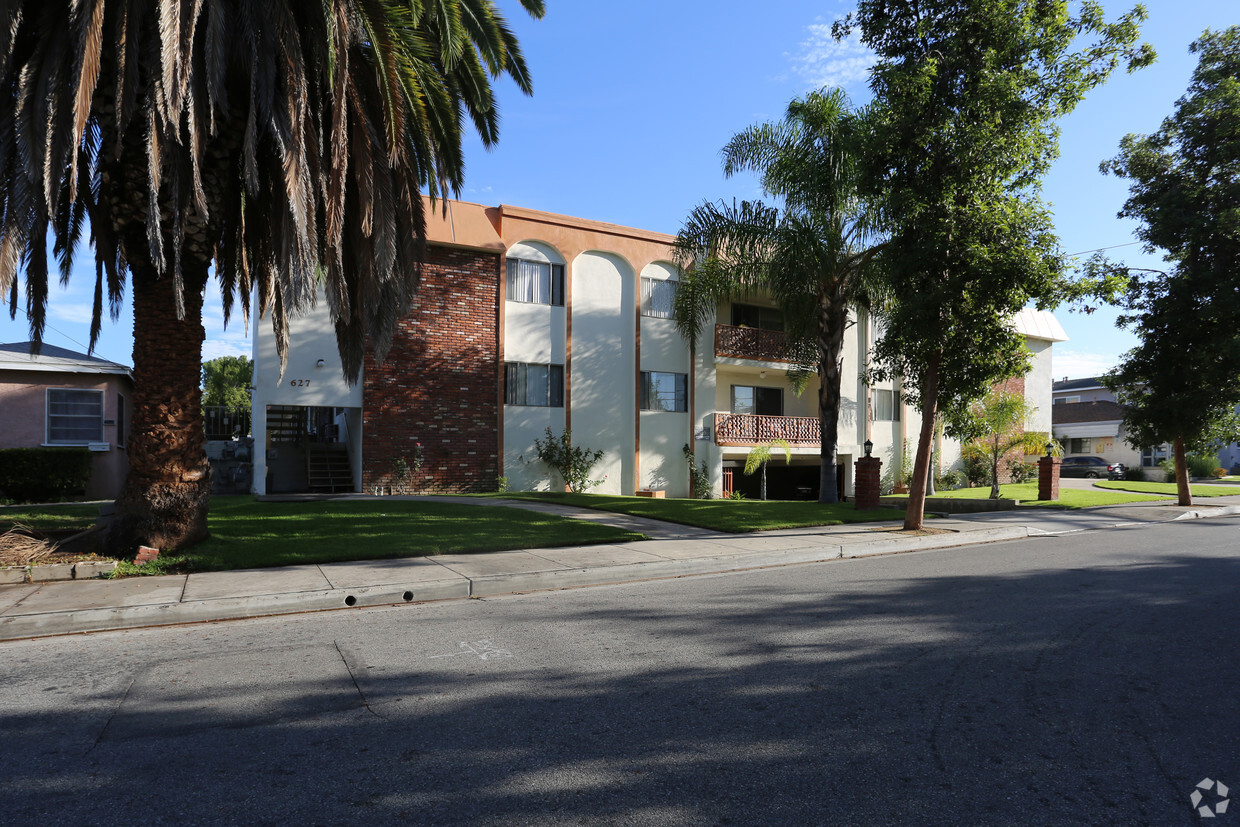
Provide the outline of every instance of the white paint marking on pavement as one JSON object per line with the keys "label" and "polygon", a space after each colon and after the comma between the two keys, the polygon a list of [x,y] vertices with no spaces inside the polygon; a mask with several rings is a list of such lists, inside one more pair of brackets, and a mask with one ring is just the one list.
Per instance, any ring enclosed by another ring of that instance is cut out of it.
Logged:
{"label": "white paint marking on pavement", "polygon": [[430,656],[430,659],[447,658],[470,654],[476,655],[482,660],[509,658],[513,656],[511,651],[494,647],[490,639],[482,639],[472,642],[461,642],[458,647],[463,651],[440,655]]}

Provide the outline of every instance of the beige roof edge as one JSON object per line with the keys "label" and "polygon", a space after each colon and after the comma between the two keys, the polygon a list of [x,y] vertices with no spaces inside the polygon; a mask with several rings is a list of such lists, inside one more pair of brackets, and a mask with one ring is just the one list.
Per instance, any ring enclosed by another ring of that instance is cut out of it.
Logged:
{"label": "beige roof edge", "polygon": [[507,248],[498,232],[499,211],[495,208],[473,203],[441,198],[432,203],[429,197],[423,196],[427,213],[427,240],[430,245],[487,251],[503,254]]}
{"label": "beige roof edge", "polygon": [[1026,307],[1017,312],[1013,317],[1012,321],[1017,332],[1027,337],[1056,342],[1068,341],[1069,337],[1053,313],[1049,311]]}
{"label": "beige roof edge", "polygon": [[505,204],[501,204],[500,209],[502,216],[543,223],[559,225],[670,245],[675,241],[675,235],[639,229],[626,226]]}

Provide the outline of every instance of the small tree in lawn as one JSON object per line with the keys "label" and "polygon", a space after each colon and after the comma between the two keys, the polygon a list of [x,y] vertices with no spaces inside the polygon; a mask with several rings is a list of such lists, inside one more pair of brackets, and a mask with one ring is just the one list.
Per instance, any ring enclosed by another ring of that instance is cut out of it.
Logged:
{"label": "small tree in lawn", "polygon": [[995,389],[983,399],[970,405],[966,411],[949,424],[952,435],[973,440],[966,449],[981,455],[989,467],[991,484],[990,499],[999,499],[999,467],[1001,460],[1011,452],[1019,448],[1023,454],[1039,454],[1050,437],[1046,432],[1025,431],[1024,426],[1034,409],[1022,395]]}
{"label": "small tree in lawn", "polygon": [[767,489],[765,467],[773,457],[773,448],[778,447],[783,449],[787,464],[791,462],[791,452],[787,441],[776,439],[765,445],[756,446],[749,451],[743,473],[750,476],[756,471],[760,471],[760,499],[765,501],[767,497]]}
{"label": "small tree in lawn", "polygon": [[567,428],[557,439],[548,426],[543,438],[536,440],[535,446],[539,459],[558,474],[572,493],[583,493],[601,484],[603,480],[593,480],[589,479],[591,470],[604,455],[604,451],[588,449],[572,445],[571,432]]}

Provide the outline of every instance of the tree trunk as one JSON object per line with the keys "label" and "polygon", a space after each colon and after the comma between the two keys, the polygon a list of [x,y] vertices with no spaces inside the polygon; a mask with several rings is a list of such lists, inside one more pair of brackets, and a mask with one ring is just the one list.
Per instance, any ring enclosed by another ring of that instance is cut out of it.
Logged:
{"label": "tree trunk", "polygon": [[207,278],[206,263],[185,262],[184,320],[177,318],[173,277],[156,278],[149,263],[130,262],[134,316],[134,388],[128,454],[130,468],[107,539],[108,551],[117,556],[130,556],[139,544],[168,550],[187,547],[206,538],[210,487],[210,470],[206,455],[200,390],[201,350],[205,335],[201,320],[203,293]]}
{"label": "tree trunk", "polygon": [[820,301],[818,350],[819,354],[818,374],[820,379],[819,398],[820,444],[820,470],[819,503],[835,503],[840,501],[836,468],[838,463],[838,429],[842,376],[842,350],[847,317],[847,303],[842,301],[832,302]]}
{"label": "tree trunk", "polygon": [[926,477],[929,470],[929,454],[932,447],[934,426],[937,413],[938,375],[939,355],[935,354],[930,357],[922,382],[921,428],[915,457],[913,478],[911,483],[904,525],[905,530],[917,530],[922,528],[924,520]]}
{"label": "tree trunk", "polygon": [[1191,486],[1188,473],[1185,442],[1182,437],[1177,437],[1174,441],[1174,459],[1176,475],[1178,502],[1179,506],[1192,506]]}
{"label": "tree trunk", "polygon": [[766,463],[764,461],[760,467],[760,499],[765,502],[767,498]]}
{"label": "tree trunk", "polygon": [[999,482],[998,478],[999,474],[1000,448],[999,441],[999,436],[994,436],[991,448],[991,467],[992,475],[990,499],[998,499],[1000,495]]}

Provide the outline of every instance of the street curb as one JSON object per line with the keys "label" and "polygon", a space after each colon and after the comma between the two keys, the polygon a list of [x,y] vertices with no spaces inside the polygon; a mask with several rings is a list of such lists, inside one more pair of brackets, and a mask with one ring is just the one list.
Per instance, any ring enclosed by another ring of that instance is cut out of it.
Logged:
{"label": "street curb", "polygon": [[1030,537],[1025,526],[1006,526],[959,533],[889,538],[853,543],[826,543],[783,550],[743,552],[710,557],[467,577],[413,583],[194,600],[183,602],[0,616],[0,641],[102,631],[114,631],[201,622],[247,619],[278,615],[482,597],[733,572],[889,554],[985,544]]}

